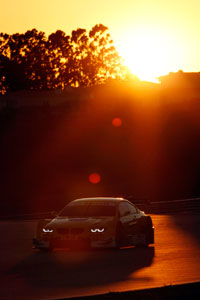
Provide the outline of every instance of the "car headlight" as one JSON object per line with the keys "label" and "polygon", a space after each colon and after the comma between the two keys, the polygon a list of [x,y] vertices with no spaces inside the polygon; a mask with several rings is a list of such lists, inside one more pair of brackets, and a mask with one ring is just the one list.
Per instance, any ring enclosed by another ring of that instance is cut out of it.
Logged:
{"label": "car headlight", "polygon": [[92,228],[89,230],[93,233],[103,233],[105,230],[105,228]]}
{"label": "car headlight", "polygon": [[46,233],[52,233],[53,231],[53,229],[47,228],[43,228],[43,232]]}

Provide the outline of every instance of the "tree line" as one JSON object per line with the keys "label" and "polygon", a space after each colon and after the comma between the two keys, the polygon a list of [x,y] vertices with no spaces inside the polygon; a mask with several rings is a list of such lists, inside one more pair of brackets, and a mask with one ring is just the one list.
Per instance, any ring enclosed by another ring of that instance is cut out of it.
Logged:
{"label": "tree line", "polygon": [[42,90],[63,89],[67,86],[90,86],[104,83],[109,79],[122,79],[126,77],[127,71],[123,65],[122,60],[115,48],[107,27],[101,24],[96,25],[88,32],[84,29],[77,29],[72,31],[70,35],[66,35],[64,31],[58,30],[46,37],[45,33],[35,29],[29,30],[23,34],[18,33],[10,35],[4,33],[0,33],[0,93],[4,94],[9,90],[19,90],[23,89],[34,90]]}

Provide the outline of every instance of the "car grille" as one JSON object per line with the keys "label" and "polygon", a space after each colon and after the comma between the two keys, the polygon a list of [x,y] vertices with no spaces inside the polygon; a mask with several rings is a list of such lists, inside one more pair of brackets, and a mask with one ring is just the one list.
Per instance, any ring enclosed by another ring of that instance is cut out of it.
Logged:
{"label": "car grille", "polygon": [[57,228],[57,233],[62,234],[69,234],[69,229],[67,228]]}
{"label": "car grille", "polygon": [[82,228],[71,228],[71,232],[69,233],[77,235],[75,234],[79,234],[83,233],[84,229]]}
{"label": "car grille", "polygon": [[60,234],[67,235],[69,234],[74,235],[78,235],[83,233],[84,231],[84,229],[82,228],[57,228],[57,233]]}

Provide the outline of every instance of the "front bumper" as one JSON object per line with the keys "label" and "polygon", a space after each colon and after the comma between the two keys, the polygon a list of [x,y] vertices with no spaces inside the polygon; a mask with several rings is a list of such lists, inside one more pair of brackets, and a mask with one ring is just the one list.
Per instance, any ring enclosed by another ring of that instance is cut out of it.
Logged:
{"label": "front bumper", "polygon": [[48,241],[41,240],[34,238],[33,239],[33,248],[38,249],[48,249],[50,246],[50,242]]}
{"label": "front bumper", "polygon": [[111,248],[116,246],[114,237],[112,238],[103,239],[99,240],[95,240],[88,238],[80,238],[75,240],[71,239],[66,239],[54,238],[50,240],[41,240],[34,238],[33,241],[33,248],[38,249],[63,248],[65,249],[70,248]]}

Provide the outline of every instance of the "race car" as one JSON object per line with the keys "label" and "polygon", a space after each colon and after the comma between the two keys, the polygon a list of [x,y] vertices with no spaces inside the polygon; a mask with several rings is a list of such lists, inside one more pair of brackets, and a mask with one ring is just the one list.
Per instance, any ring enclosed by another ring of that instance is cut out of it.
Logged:
{"label": "race car", "polygon": [[108,247],[118,248],[126,246],[147,246],[150,244],[154,244],[154,229],[151,217],[148,216],[129,201],[122,198],[100,197],[96,198],[84,198],[74,200],[65,206],[57,216],[52,220],[44,220],[39,222],[36,231],[36,236],[33,240],[34,247],[41,250],[52,250],[58,248],[78,248],[82,247],[97,248],[110,248]]}

